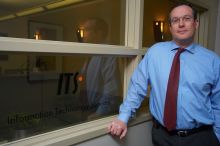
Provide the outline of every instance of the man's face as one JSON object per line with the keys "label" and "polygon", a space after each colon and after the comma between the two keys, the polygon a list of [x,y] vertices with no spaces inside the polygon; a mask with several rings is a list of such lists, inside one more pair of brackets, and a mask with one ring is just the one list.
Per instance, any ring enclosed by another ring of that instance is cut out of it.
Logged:
{"label": "man's face", "polygon": [[192,9],[188,6],[184,5],[180,6],[179,6],[173,9],[170,14],[171,21],[170,26],[170,31],[172,35],[174,41],[178,42],[176,43],[183,42],[192,43],[193,41],[195,32],[198,26],[198,21],[196,20],[194,20],[193,13]]}

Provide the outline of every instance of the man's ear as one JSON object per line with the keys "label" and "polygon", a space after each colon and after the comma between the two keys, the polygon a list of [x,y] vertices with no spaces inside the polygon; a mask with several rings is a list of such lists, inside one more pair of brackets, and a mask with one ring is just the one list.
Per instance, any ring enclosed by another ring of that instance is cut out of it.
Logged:
{"label": "man's ear", "polygon": [[199,26],[199,21],[196,19],[194,23],[195,23],[195,26],[197,30]]}

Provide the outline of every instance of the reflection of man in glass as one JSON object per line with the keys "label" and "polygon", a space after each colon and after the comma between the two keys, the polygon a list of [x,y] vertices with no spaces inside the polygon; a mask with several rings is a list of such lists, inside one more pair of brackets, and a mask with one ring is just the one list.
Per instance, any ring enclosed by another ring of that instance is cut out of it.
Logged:
{"label": "reflection of man in glass", "polygon": [[107,37],[108,33],[108,25],[103,19],[97,18],[88,18],[90,19],[83,20],[80,24],[78,30],[78,40],[85,43],[105,44],[106,42]]}
{"label": "reflection of man in glass", "polygon": [[[86,88],[86,92],[83,96],[87,96],[88,106],[88,112],[91,114],[87,117],[90,119],[96,118],[103,115],[110,114],[117,110],[119,101],[120,79],[119,77],[120,75],[116,57],[98,56],[93,56],[84,63],[83,71],[86,79],[84,88]],[[91,18],[82,22],[79,27],[79,31],[83,31],[78,37],[81,42],[101,44],[106,42],[108,31],[108,27],[107,23],[103,20],[98,18]],[[82,98],[84,97],[79,97]]]}

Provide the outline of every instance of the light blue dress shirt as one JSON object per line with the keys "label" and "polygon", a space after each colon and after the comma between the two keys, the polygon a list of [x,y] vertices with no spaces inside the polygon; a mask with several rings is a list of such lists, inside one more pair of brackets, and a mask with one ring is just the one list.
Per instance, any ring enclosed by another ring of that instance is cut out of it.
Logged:
{"label": "light blue dress shirt", "polygon": [[[203,124],[214,125],[214,130],[220,142],[220,57],[213,52],[197,44],[194,43],[184,49],[187,49],[180,55],[180,76],[178,92],[177,107],[177,125],[176,129],[188,129],[198,127]],[[150,113],[164,126],[163,120],[164,106],[169,75],[173,59],[178,47],[173,41],[168,42],[163,42],[155,44],[149,49],[133,74],[129,86],[127,96],[120,108],[120,113],[118,118],[126,123],[128,122],[129,118],[133,116],[136,110],[140,105],[146,95],[149,83],[151,87],[150,98]]]}

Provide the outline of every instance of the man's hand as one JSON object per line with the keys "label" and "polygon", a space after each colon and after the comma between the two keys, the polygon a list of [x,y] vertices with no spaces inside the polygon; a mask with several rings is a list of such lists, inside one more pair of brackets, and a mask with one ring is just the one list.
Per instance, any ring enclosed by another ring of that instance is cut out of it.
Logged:
{"label": "man's hand", "polygon": [[127,131],[127,126],[123,121],[116,119],[115,120],[111,122],[108,126],[108,132],[113,135],[120,136],[120,140],[121,139],[126,135]]}

